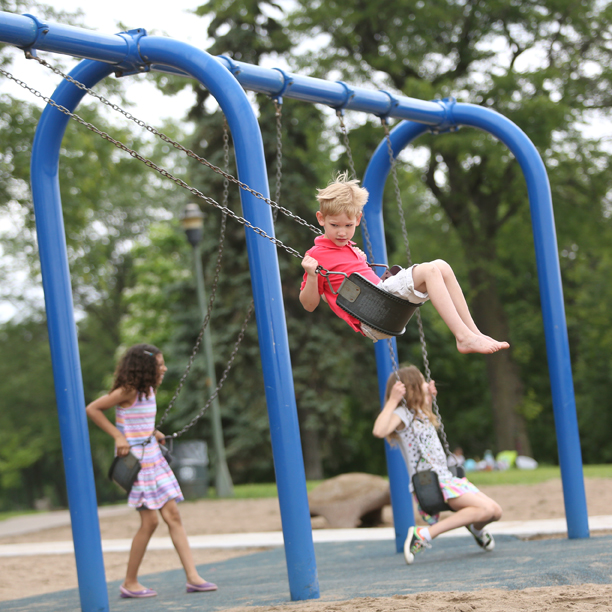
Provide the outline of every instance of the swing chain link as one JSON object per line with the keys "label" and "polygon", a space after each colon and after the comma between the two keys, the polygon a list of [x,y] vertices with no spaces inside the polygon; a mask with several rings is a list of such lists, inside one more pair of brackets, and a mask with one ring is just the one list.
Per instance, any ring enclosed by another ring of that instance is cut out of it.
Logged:
{"label": "swing chain link", "polygon": [[[220,227],[219,245],[215,270],[211,292],[205,317],[191,354],[189,361],[176,389],[167,407],[162,416],[156,425],[155,429],[159,429],[173,408],[177,399],[188,376],[195,358],[198,352],[206,329],[210,321],[213,306],[216,296],[220,274],[225,241],[227,214],[223,212]],[[223,135],[224,147],[224,163],[226,168],[229,168],[229,152],[227,124],[224,120],[224,131]],[[228,184],[224,182],[223,199],[222,201],[223,207],[227,209],[229,196]],[[201,256],[198,251],[197,256]]]}
{"label": "swing chain link", "polygon": [[[388,123],[386,118],[381,119],[384,130],[394,187],[400,223],[404,241],[407,259],[409,266],[413,265],[411,254],[410,245],[397,172],[397,163],[393,152]],[[425,378],[428,383],[431,381],[431,372],[430,368],[423,324],[420,310],[417,310],[416,314],[425,375]],[[437,418],[439,424],[438,429],[438,433],[444,447],[447,456],[452,455],[440,413],[436,395],[432,395],[432,409]],[[392,345],[389,340],[389,347],[394,365],[396,368],[396,363]],[[399,375],[396,369],[396,377],[399,382]]]}
{"label": "swing chain link", "polygon": [[181,429],[173,434],[172,437],[174,439],[179,437],[192,427],[201,418],[217,396],[221,390],[229,374],[241,343],[243,339],[250,319],[254,310],[254,301],[252,300],[231,354],[221,378],[218,383],[216,388],[198,414],[186,425]]}
{"label": "swing chain link", "polygon": [[[279,211],[317,234],[321,234],[321,230],[295,214],[291,211],[281,206],[227,172],[220,168],[142,120],[137,118],[127,111],[77,80],[50,64],[45,60],[26,51],[26,58],[33,59],[56,74],[97,99],[108,107],[122,115],[178,150],[183,152],[196,161],[232,182],[258,199],[263,201],[275,210]],[[21,85],[12,75],[1,69],[1,72]],[[32,88],[25,86],[31,93],[36,92]],[[40,95],[44,101],[49,101],[44,96]]]}
{"label": "swing chain link", "polygon": [[[357,175],[354,162],[347,129],[343,119],[343,113],[341,109],[338,109],[336,113],[338,117],[347,156],[348,157],[349,167],[353,179],[355,179]],[[375,261],[372,245],[365,217],[362,215],[361,223],[363,224],[363,232],[368,252],[369,260],[373,264]]]}
{"label": "swing chain link", "polygon": [[[224,114],[223,119],[223,141],[224,163],[226,170],[229,171],[229,130],[226,118]],[[224,175],[223,180],[223,195],[222,203],[225,208],[228,208],[229,196],[229,181]],[[226,221],[226,215],[224,212],[223,217],[223,225]]]}
{"label": "swing chain link", "polygon": [[[303,255],[298,251],[287,245],[275,237],[269,235],[262,229],[252,224],[246,219],[238,215],[228,208],[223,206],[210,197],[188,184],[182,179],[174,175],[169,171],[159,166],[149,159],[141,155],[137,152],[86,121],[82,118],[30,86],[0,67],[0,73],[59,111],[71,118],[139,161],[172,181],[178,186],[190,191],[196,197],[217,208],[242,225],[250,229],[259,235],[267,239],[278,247],[283,249],[291,255],[299,259],[303,259]],[[305,221],[291,213],[290,215],[303,224],[308,225]],[[231,182],[233,178],[228,174],[228,178]],[[315,228],[318,234],[321,230]],[[178,148],[183,148],[180,144]]]}
{"label": "swing chain link", "polygon": [[[276,204],[280,203],[282,179],[282,158],[283,154],[282,149],[282,104],[278,99],[274,99],[275,112],[276,118],[276,174],[275,197]],[[273,215],[275,223],[278,216],[278,209],[274,207]]]}

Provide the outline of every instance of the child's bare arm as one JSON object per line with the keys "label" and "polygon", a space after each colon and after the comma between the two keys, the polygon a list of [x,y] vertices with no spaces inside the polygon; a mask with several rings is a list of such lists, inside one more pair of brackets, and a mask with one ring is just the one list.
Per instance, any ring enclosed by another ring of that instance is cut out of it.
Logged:
{"label": "child's bare arm", "polygon": [[115,440],[115,444],[117,448],[117,455],[122,456],[127,455],[130,447],[128,441],[118,428],[105,416],[104,411],[127,401],[134,400],[133,393],[120,388],[95,400],[86,406],[86,412],[89,418],[101,429]]}
{"label": "child's bare arm", "polygon": [[385,438],[398,429],[401,429],[402,421],[398,415],[393,412],[400,403],[405,394],[407,388],[399,381],[394,384],[388,400],[376,419],[373,430],[373,436],[380,438]]}
{"label": "child's bare arm", "polygon": [[301,290],[299,298],[301,303],[306,310],[310,312],[314,311],[318,307],[321,298],[318,289],[318,281],[316,271],[317,266],[318,268],[318,261],[307,254],[302,261],[302,266],[307,274],[307,279],[304,288]]}

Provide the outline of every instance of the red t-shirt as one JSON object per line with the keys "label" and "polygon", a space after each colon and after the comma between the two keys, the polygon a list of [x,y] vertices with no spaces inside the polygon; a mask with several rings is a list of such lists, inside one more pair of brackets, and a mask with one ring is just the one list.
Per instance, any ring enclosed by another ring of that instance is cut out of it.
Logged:
{"label": "red t-shirt", "polygon": [[[352,242],[344,246],[338,246],[324,236],[317,236],[315,240],[315,246],[308,250],[307,254],[317,260],[320,265],[328,271],[343,272],[349,276],[356,271],[368,280],[375,284],[379,284],[381,280],[367,264],[362,254],[353,248],[356,243]],[[341,308],[336,304],[337,296],[330,289],[328,281],[321,274],[317,275],[319,295],[324,295],[328,304],[334,313],[345,321],[356,331],[361,333],[361,322]],[[345,277],[339,274],[333,274],[329,276],[334,291],[338,291]],[[307,273],[304,273],[301,289],[303,291],[307,278]]]}

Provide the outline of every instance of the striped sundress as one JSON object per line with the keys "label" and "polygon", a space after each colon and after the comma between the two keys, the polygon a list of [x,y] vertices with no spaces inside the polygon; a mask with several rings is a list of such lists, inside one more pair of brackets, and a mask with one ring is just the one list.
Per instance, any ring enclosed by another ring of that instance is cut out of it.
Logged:
{"label": "striped sundress", "polygon": [[131,452],[141,461],[141,469],[128,497],[128,506],[136,508],[141,507],[149,509],[161,509],[169,500],[183,501],[183,495],[174,474],[162,454],[157,441],[154,436],[143,450],[143,446],[134,446],[145,441],[154,430],[157,407],[155,393],[151,390],[149,397],[136,398],[135,402],[127,408],[116,406],[116,426],[127,439],[132,448]]}

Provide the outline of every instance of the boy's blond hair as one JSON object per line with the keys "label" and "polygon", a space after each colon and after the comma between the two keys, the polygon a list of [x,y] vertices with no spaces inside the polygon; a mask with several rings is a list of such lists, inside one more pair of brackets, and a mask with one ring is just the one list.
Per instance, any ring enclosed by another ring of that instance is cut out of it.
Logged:
{"label": "boy's blond hair", "polygon": [[367,202],[369,194],[365,188],[359,186],[359,181],[355,179],[349,180],[348,171],[337,175],[336,179],[329,184],[326,188],[318,190],[317,200],[320,206],[320,211],[323,216],[345,214],[350,218],[355,218],[362,212],[363,208]]}

